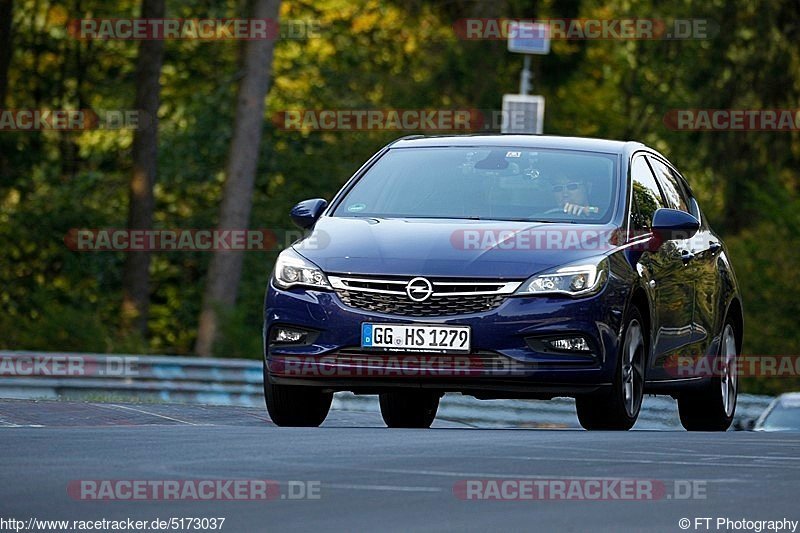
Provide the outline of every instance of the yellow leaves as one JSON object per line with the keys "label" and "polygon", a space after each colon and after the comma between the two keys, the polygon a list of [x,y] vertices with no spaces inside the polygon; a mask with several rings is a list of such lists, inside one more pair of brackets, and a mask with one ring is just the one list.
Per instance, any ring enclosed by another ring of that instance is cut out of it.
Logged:
{"label": "yellow leaves", "polygon": [[281,173],[274,173],[270,178],[267,189],[267,193],[271,196],[275,194],[275,192],[283,187],[286,182],[285,176]]}
{"label": "yellow leaves", "polygon": [[53,26],[63,26],[67,24],[68,18],[68,13],[65,7],[59,5],[55,5],[50,8],[47,14],[47,25],[52,27]]}
{"label": "yellow leaves", "polygon": [[351,25],[351,28],[354,33],[366,33],[375,29],[379,24],[381,17],[379,13],[375,12],[366,12],[354,18]]}
{"label": "yellow leaves", "polygon": [[[310,84],[308,80],[300,77],[293,77],[287,75],[275,77],[273,91],[280,93],[286,96],[293,95],[303,95],[308,91]],[[274,107],[271,103],[269,107]]]}
{"label": "yellow leaves", "polygon": [[404,48],[404,52],[407,54],[413,54],[418,48],[418,44],[416,38],[410,37],[405,41]]}
{"label": "yellow leaves", "polygon": [[310,39],[307,45],[307,52],[320,59],[324,59],[335,55],[337,51],[333,42],[325,39]]}
{"label": "yellow leaves", "polygon": [[396,28],[402,17],[397,8],[378,1],[370,0],[359,6],[356,11],[352,14],[351,25],[351,31],[354,33],[368,33],[382,31],[388,28]]}
{"label": "yellow leaves", "polygon": [[563,39],[559,39],[551,41],[551,53],[556,54],[560,56],[564,56],[573,54],[579,52],[580,48],[579,41],[574,41]]}
{"label": "yellow leaves", "polygon": [[5,209],[10,209],[18,205],[21,197],[20,192],[16,189],[11,189],[6,196],[3,201],[3,205]]}
{"label": "yellow leaves", "polygon": [[76,143],[78,146],[81,157],[87,158],[93,153],[105,153],[129,149],[132,144],[133,136],[133,130],[129,129],[117,130],[108,130],[98,129],[96,130],[87,130],[80,133],[76,138]]}
{"label": "yellow leaves", "polygon": [[372,103],[378,105],[385,101],[385,93],[383,84],[377,83],[367,94],[367,99]]}

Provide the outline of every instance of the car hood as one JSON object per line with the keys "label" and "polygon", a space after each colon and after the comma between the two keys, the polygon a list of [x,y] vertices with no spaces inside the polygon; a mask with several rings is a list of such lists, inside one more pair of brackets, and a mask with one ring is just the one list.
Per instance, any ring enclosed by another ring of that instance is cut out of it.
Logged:
{"label": "car hood", "polygon": [[321,268],[325,273],[444,277],[477,277],[501,279],[523,279],[547,269],[607,252],[612,246],[608,243],[615,230],[614,226],[495,221],[439,219],[405,219],[322,217],[316,224],[310,235],[294,244],[295,250]]}

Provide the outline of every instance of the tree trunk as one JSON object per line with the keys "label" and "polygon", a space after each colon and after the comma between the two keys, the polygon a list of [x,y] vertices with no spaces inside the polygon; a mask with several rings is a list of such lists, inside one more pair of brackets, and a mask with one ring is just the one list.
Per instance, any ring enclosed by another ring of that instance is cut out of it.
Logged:
{"label": "tree trunk", "polygon": [[13,0],[0,0],[0,108],[4,108],[6,104],[6,97],[8,89],[8,73],[10,65],[12,52],[12,28],[13,6]]}
{"label": "tree trunk", "polygon": [[[234,129],[228,156],[225,182],[220,210],[218,228],[223,229],[246,229],[249,222],[260,141],[262,134],[265,98],[269,90],[274,39],[247,41],[244,46],[243,65],[244,73],[240,83],[236,107]],[[219,311],[229,309],[235,304],[244,258],[242,252],[215,251],[210,264],[199,322],[198,337],[195,348],[196,355],[210,357],[219,334]],[[253,0],[253,18],[278,20],[280,0]]]}
{"label": "tree trunk", "polygon": [[[157,134],[160,85],[159,80],[164,54],[164,40],[144,40],[140,42],[135,74],[136,92],[134,108],[142,115],[139,128],[135,131],[132,149],[133,161],[133,170],[130,182],[128,224],[128,229],[148,229],[152,227],[154,204],[153,190],[157,172],[158,140]],[[122,324],[128,329],[132,328],[146,336],[149,307],[149,277],[150,253],[142,251],[127,253],[123,274]],[[141,18],[163,18],[165,14],[165,0],[142,0]]]}
{"label": "tree trunk", "polygon": [[[0,0],[0,109],[6,108],[6,97],[8,90],[8,76],[12,54],[12,29],[13,7],[13,0]],[[7,179],[10,175],[10,165],[5,147],[0,144],[0,177]]]}

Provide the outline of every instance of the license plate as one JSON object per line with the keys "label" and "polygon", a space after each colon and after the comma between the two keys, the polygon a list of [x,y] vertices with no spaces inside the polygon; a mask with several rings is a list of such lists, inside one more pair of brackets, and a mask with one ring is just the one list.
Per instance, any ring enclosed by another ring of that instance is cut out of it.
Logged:
{"label": "license plate", "polygon": [[380,324],[363,323],[362,328],[361,344],[363,348],[375,348],[390,351],[419,351],[443,353],[468,353],[470,349],[470,326],[444,326],[422,325]]}

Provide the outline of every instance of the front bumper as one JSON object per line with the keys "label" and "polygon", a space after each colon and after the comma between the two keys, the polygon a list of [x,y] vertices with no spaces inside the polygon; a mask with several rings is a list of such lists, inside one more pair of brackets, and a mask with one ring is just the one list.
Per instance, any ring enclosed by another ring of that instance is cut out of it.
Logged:
{"label": "front bumper", "polygon": [[[609,385],[613,380],[624,302],[611,282],[598,295],[574,300],[568,297],[509,297],[496,309],[484,312],[444,317],[403,317],[364,311],[344,305],[335,292],[296,288],[282,291],[270,282],[265,301],[264,325],[265,359],[268,378],[274,383],[324,387],[332,391],[345,390],[369,393],[400,387],[430,388],[448,392],[460,392],[481,397],[547,397],[582,394]],[[400,352],[376,352],[360,348],[361,324],[365,322],[469,325],[472,332],[472,352],[463,356]],[[583,335],[592,347],[591,354],[573,354],[544,349],[538,339],[570,334]],[[310,343],[302,346],[269,342],[271,329],[276,325],[293,326],[315,332]]]}

